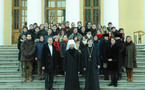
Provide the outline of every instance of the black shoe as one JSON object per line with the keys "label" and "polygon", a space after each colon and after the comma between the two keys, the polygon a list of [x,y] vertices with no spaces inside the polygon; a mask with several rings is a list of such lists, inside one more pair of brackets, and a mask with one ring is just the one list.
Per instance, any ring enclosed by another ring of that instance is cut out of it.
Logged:
{"label": "black shoe", "polygon": [[114,87],[117,87],[119,85],[115,84]]}
{"label": "black shoe", "polygon": [[110,83],[112,84],[107,85],[109,86],[113,86],[115,84]]}
{"label": "black shoe", "polygon": [[109,78],[104,78],[104,80],[109,80]]}

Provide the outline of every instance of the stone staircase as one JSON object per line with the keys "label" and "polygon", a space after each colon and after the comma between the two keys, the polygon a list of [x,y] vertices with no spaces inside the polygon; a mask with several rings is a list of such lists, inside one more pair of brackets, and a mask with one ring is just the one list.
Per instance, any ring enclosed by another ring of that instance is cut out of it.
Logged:
{"label": "stone staircase", "polygon": [[[18,55],[18,51],[16,46],[14,45],[6,45],[4,46],[0,46],[0,90],[45,90],[44,85],[44,80],[41,81],[37,79],[38,77],[37,75],[33,75],[34,80],[31,83],[28,79],[24,84],[22,81],[21,73],[18,71],[17,70],[19,66]],[[145,45],[138,45],[136,46],[137,50],[137,58],[138,68],[134,69],[134,72],[133,77],[134,81],[132,82],[128,82],[126,77],[126,73],[123,73],[123,79],[118,82],[118,87],[108,87],[108,85],[110,82],[110,80],[108,81],[103,80],[103,75],[99,75],[100,83],[101,90],[145,90],[145,49],[144,51]],[[56,75],[58,76],[55,76],[54,84],[53,88],[55,89],[53,90],[64,90],[64,76],[60,75]],[[85,82],[85,78],[80,76],[80,84],[81,90],[84,90]]]}

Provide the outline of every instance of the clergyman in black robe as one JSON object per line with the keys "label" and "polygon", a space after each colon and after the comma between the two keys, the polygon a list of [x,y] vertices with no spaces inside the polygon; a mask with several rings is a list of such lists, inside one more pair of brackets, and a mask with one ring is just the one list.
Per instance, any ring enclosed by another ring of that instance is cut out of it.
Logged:
{"label": "clergyman in black robe", "polygon": [[93,47],[92,44],[92,40],[90,39],[88,39],[88,46],[89,47],[85,48],[84,53],[83,57],[84,55],[84,62],[83,67],[84,65],[84,70],[86,70],[86,79],[85,86],[85,90],[100,90],[99,81],[97,73],[97,69],[100,68],[100,64],[99,59],[97,53],[97,48]]}
{"label": "clergyman in black robe", "polygon": [[79,66],[80,64],[79,63],[80,59],[79,61],[80,57],[79,59],[79,53],[76,49],[76,46],[74,40],[69,40],[67,44],[66,53],[65,51],[64,60],[64,65],[65,79],[65,85],[64,90],[80,90],[79,80],[78,73],[80,70],[80,66]]}

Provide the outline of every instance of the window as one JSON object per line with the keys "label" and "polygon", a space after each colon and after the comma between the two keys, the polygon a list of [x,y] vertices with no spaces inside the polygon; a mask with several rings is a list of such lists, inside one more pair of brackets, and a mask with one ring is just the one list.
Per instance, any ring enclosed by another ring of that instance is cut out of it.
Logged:
{"label": "window", "polygon": [[84,24],[88,23],[86,22],[89,21],[90,21],[94,24],[100,24],[100,0],[84,0]]}
{"label": "window", "polygon": [[52,28],[53,24],[61,23],[64,23],[65,21],[65,12],[66,14],[65,10],[66,4],[66,0],[45,0],[45,22],[48,22],[50,28],[51,26]]}
{"label": "window", "polygon": [[12,38],[13,36],[12,41],[14,43],[18,42],[17,41],[18,36],[22,31],[23,26],[26,26],[27,24],[27,0],[12,0]]}

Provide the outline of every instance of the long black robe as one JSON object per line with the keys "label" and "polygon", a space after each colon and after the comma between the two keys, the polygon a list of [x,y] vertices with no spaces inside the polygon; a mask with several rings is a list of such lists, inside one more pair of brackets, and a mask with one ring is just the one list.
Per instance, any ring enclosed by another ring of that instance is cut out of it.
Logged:
{"label": "long black robe", "polygon": [[93,48],[93,50],[91,56],[92,56],[91,60],[89,60],[89,56],[88,49],[87,48],[89,47],[85,48],[84,55],[84,65],[83,63],[84,67],[85,69],[86,67],[86,79],[85,90],[100,90],[99,81],[97,73],[98,64],[99,66],[100,64],[97,52],[97,48],[94,47],[89,48],[90,52],[91,50],[91,48]]}
{"label": "long black robe", "polygon": [[80,72],[80,68],[79,64],[80,66],[79,62],[80,60],[79,53],[76,49],[70,50],[70,49],[66,51],[64,57],[64,71],[66,72],[65,81],[65,89],[63,90],[80,90],[79,80],[78,75],[79,70]]}

